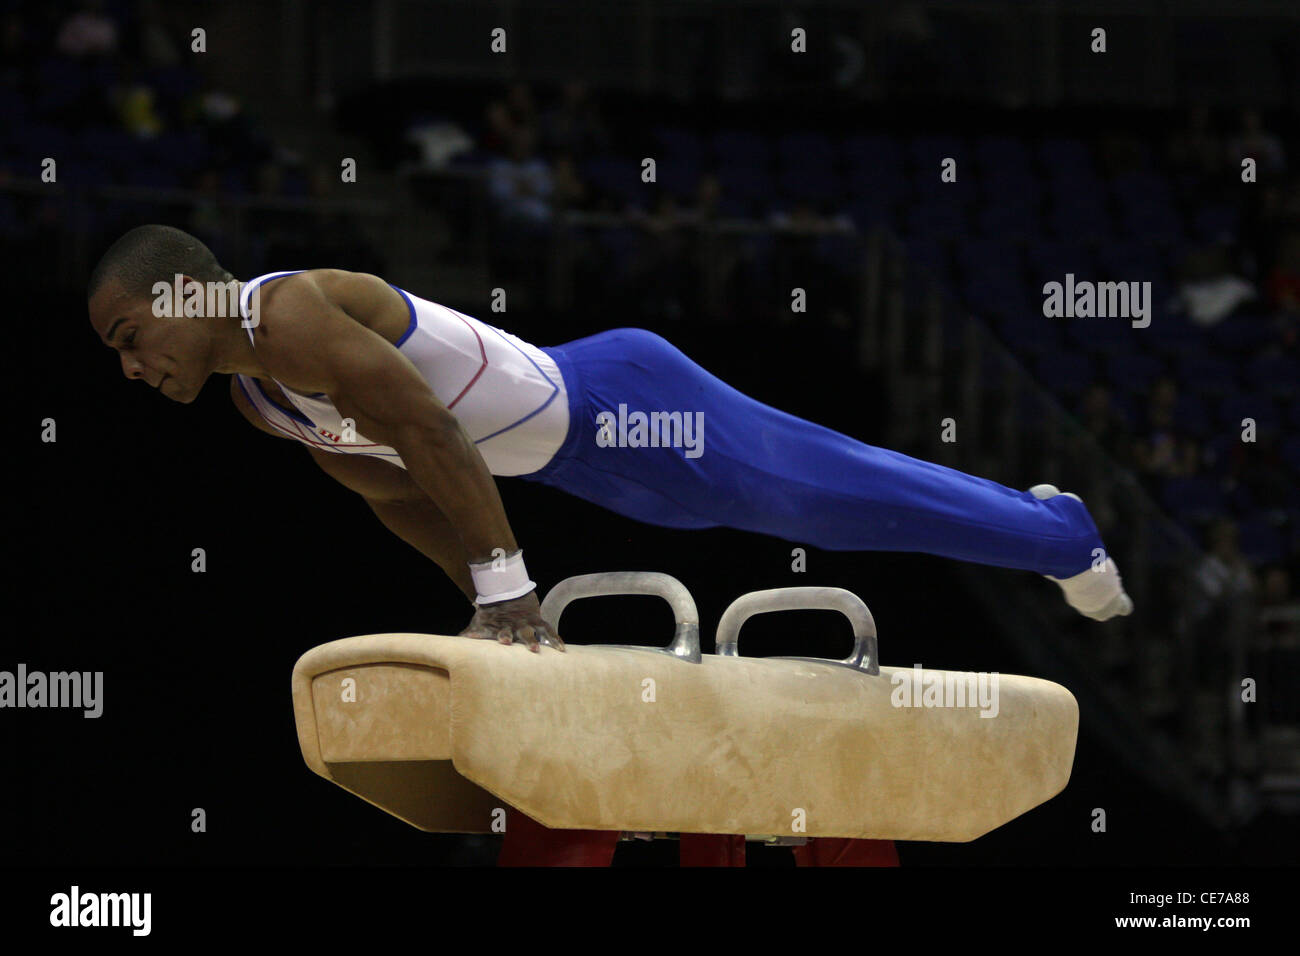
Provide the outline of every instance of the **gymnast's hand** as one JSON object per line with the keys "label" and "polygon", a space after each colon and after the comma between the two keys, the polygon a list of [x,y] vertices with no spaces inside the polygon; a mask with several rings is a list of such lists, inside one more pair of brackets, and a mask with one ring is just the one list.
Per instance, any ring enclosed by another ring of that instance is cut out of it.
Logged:
{"label": "gymnast's hand", "polygon": [[459,635],[479,639],[494,639],[503,644],[511,644],[517,641],[524,643],[535,653],[541,652],[539,641],[559,651],[565,651],[564,642],[550,625],[543,620],[540,614],[540,605],[535,592],[530,592],[522,597],[488,605],[479,605],[470,623]]}

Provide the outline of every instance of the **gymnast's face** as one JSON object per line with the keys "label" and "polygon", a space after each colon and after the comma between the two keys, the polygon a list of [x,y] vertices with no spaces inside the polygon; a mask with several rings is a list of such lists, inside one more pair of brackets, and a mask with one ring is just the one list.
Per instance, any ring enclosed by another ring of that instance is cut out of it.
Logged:
{"label": "gymnast's face", "polygon": [[116,282],[110,281],[100,288],[88,303],[91,326],[102,340],[118,352],[123,373],[128,379],[141,380],[174,401],[187,404],[195,399],[211,371],[207,360],[212,350],[212,324],[203,318],[179,316],[159,316],[154,314],[154,300],[146,296],[131,296]]}

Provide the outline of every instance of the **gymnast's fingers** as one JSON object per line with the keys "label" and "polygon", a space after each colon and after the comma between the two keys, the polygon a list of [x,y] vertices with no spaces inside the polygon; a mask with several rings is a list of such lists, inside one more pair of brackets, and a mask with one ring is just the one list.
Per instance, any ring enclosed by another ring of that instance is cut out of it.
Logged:
{"label": "gymnast's fingers", "polygon": [[524,643],[533,653],[540,653],[540,647],[534,627],[526,623],[516,626],[513,631],[514,635],[516,641]]}

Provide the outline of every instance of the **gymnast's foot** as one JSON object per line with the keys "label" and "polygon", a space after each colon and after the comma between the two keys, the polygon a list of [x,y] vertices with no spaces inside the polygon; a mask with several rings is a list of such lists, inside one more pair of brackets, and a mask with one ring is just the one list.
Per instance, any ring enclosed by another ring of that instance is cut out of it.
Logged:
{"label": "gymnast's foot", "polygon": [[[1124,590],[1120,573],[1113,559],[1108,557],[1102,567],[1095,570],[1091,568],[1065,579],[1043,575],[1060,585],[1068,604],[1084,615],[1099,622],[1118,616],[1126,616],[1133,611],[1133,602]],[[1029,489],[1029,493],[1042,500],[1061,495],[1083,502],[1077,494],[1059,491],[1054,485],[1040,484]]]}

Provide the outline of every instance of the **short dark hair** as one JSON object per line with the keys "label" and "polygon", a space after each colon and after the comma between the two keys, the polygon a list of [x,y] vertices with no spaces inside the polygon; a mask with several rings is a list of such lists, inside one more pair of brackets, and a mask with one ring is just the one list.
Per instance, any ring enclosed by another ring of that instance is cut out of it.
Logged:
{"label": "short dark hair", "polygon": [[179,229],[165,225],[151,224],[131,229],[110,246],[92,271],[88,284],[87,299],[91,298],[109,281],[118,281],[129,295],[150,296],[154,284],[159,281],[170,283],[176,274],[184,274],[200,281],[231,281],[234,277],[218,261],[210,249],[199,239]]}

